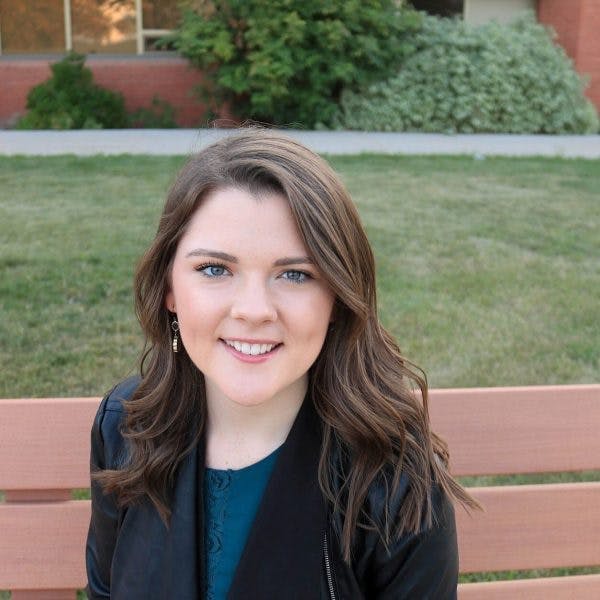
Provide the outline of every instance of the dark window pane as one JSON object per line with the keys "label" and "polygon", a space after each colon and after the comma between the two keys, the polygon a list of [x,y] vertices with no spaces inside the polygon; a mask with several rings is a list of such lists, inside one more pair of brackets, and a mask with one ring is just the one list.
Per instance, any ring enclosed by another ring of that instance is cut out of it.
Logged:
{"label": "dark window pane", "polygon": [[426,12],[433,15],[448,17],[463,15],[463,0],[411,0],[412,6],[418,10]]}
{"label": "dark window pane", "polygon": [[180,11],[178,7],[182,2],[179,0],[143,0],[142,5],[142,10],[143,14],[142,19],[144,29],[176,29],[180,16]]}
{"label": "dark window pane", "polygon": [[63,53],[65,49],[65,38],[63,6],[63,0],[0,0],[0,29],[3,54],[28,53]]}
{"label": "dark window pane", "polygon": [[72,30],[73,49],[78,52],[85,53],[116,53],[131,54],[136,52],[136,37],[135,4],[134,0],[71,0]]}
{"label": "dark window pane", "polygon": [[163,42],[161,42],[163,36],[155,36],[146,35],[144,38],[144,52],[164,52],[175,51],[172,44],[166,44]]}

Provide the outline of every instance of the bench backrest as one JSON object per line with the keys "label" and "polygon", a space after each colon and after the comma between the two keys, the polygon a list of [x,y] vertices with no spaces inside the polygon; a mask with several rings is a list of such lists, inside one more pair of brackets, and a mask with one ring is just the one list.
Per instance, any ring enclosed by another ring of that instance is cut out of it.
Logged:
{"label": "bench backrest", "polygon": [[[75,590],[85,585],[84,547],[90,512],[89,500],[71,500],[71,490],[89,487],[89,430],[100,399],[93,398],[0,400],[0,490],[5,491],[5,502],[0,505],[0,589],[13,589],[13,600],[29,598],[75,598]],[[600,385],[438,390],[431,390],[429,406],[433,429],[449,442],[454,475],[483,475],[600,469]],[[485,506],[485,512],[469,514],[457,509],[461,573],[471,572],[600,565],[600,482],[480,487],[469,490]],[[583,598],[600,597],[600,575],[581,576],[459,585],[460,600],[483,598],[490,599]]]}
{"label": "bench backrest", "polygon": [[[450,447],[452,472],[457,476],[566,472],[600,469],[600,385],[573,385],[569,386],[550,386],[436,390],[431,392],[430,413],[433,428],[446,439]],[[483,504],[485,512],[469,514],[457,509],[461,569],[462,573],[588,566],[600,566],[600,481],[580,483],[493,486],[470,488],[470,492]],[[492,600],[600,598],[600,575],[586,575],[459,585],[460,600],[484,598]]]}

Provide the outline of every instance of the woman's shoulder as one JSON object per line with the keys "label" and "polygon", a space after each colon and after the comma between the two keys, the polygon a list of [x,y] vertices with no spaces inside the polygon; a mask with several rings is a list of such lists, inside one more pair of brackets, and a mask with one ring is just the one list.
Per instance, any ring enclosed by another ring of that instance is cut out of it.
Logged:
{"label": "woman's shoulder", "polygon": [[[414,493],[413,487],[416,487],[410,476],[404,472],[400,474],[397,486],[393,485],[393,474],[391,469],[383,468],[369,487],[366,499],[366,512],[374,522],[380,525],[387,521],[397,523],[400,519],[400,515],[406,508],[408,497]],[[454,513],[452,501],[439,483],[432,479],[422,491],[424,498],[422,518],[419,530],[408,535],[421,535],[432,529],[439,527],[445,527],[454,520]],[[430,509],[430,519],[426,517],[428,505]]]}
{"label": "woman's shoulder", "polygon": [[110,390],[103,398],[97,411],[92,427],[92,451],[103,456],[103,468],[115,468],[122,462],[124,455],[124,440],[121,429],[126,412],[123,404],[131,399],[140,382],[140,376],[134,376],[121,381]]}
{"label": "woman's shoulder", "polygon": [[105,394],[101,403],[99,411],[110,411],[123,412],[124,408],[123,403],[131,399],[133,394],[139,385],[141,380],[139,376],[132,376],[116,384],[109,392]]}
{"label": "woman's shoulder", "polygon": [[140,382],[140,376],[134,376],[126,379],[115,385],[103,398],[96,414],[95,423],[100,428],[105,429],[107,425],[113,424],[120,421],[125,413],[124,403],[131,399]]}

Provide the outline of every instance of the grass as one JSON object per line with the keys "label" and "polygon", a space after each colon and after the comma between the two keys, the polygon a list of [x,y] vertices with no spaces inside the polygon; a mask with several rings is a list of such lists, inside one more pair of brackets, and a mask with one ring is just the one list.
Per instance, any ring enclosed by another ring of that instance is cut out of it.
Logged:
{"label": "grass", "polygon": [[57,159],[19,158],[0,160],[0,187],[1,267],[0,298],[2,314],[0,357],[9,376],[0,384],[0,397],[23,396],[99,395],[116,380],[133,370],[141,340],[132,311],[131,282],[134,262],[152,235],[166,188],[183,159],[91,158],[62,157]]}
{"label": "grass", "polygon": [[[431,387],[484,386],[596,382],[600,379],[600,238],[596,235],[600,224],[600,171],[597,161],[523,158],[474,160],[468,157],[401,157],[367,156],[330,158],[356,200],[376,254],[381,319],[398,339],[404,354],[427,370]],[[0,383],[0,397],[79,395],[98,395],[135,369],[142,341],[132,310],[131,280],[135,261],[153,236],[165,193],[183,159],[179,157],[0,158],[0,357],[5,375]]]}
{"label": "grass", "polygon": [[432,387],[483,386],[598,382],[600,370],[600,308],[597,301],[600,281],[600,240],[597,235],[600,213],[596,187],[600,182],[598,163],[527,159],[498,159],[479,161],[462,158],[389,158],[375,158],[365,164],[349,161],[346,179],[360,202],[362,215],[377,252],[382,319],[397,336],[407,355],[426,368]]}
{"label": "grass", "polygon": [[519,579],[528,579],[550,577],[554,577],[584,575],[600,574],[600,567],[581,567],[579,568],[566,568],[525,570],[501,571],[496,572],[464,574],[459,575],[459,583],[465,583],[486,582]]}
{"label": "grass", "polygon": [[569,472],[535,473],[523,474],[471,476],[465,476],[457,478],[461,484],[466,487],[480,487],[510,485],[563,484],[564,483],[600,481],[600,471],[594,470],[585,470],[587,471]]}

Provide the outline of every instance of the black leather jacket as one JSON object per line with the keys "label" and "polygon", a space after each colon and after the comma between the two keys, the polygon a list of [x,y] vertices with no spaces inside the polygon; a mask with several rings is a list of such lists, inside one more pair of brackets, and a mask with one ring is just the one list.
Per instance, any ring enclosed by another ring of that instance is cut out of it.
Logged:
{"label": "black leather jacket", "polygon": [[[321,441],[319,421],[308,399],[303,405],[280,452],[237,568],[227,600],[357,600],[363,598],[378,600],[451,600],[456,598],[458,559],[453,506],[444,495],[434,491],[434,508],[439,518],[437,526],[404,536],[386,549],[376,533],[358,530],[351,566],[342,561],[338,534],[339,522],[329,511],[320,491],[316,475]],[[92,484],[92,514],[86,549],[88,580],[87,592],[90,600],[109,597],[115,600],[199,600],[204,598],[203,498],[204,444],[200,444],[180,465],[174,492],[170,525],[166,528],[149,500],[126,508],[118,508],[113,496],[102,493],[97,484]],[[122,403],[130,398],[140,380],[130,379],[120,384],[103,399],[92,426],[91,468],[118,468],[126,458],[126,445],[119,431],[124,412]],[[368,498],[368,510],[375,520],[381,517],[383,492],[382,486],[373,485]],[[393,499],[389,514],[399,511],[409,482],[402,480],[398,494]]]}

